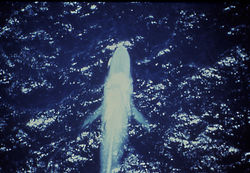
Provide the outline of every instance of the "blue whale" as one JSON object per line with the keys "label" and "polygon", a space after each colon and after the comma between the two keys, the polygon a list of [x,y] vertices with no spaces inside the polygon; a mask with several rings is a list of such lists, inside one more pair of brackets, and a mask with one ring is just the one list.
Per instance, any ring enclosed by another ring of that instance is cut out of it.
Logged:
{"label": "blue whale", "polygon": [[148,122],[144,117],[135,107],[132,100],[133,86],[133,81],[131,77],[130,66],[130,57],[126,47],[122,46],[118,46],[114,53],[109,62],[109,72],[104,85],[104,99],[101,106],[91,115],[83,122],[82,128],[84,128],[94,121],[98,117],[101,115],[102,125],[102,140],[100,152],[101,160],[100,171],[102,173],[107,173],[116,172],[119,168],[120,161],[123,154],[123,149],[127,138],[127,134],[128,122],[129,117],[133,117],[140,123],[149,131],[149,126]]}

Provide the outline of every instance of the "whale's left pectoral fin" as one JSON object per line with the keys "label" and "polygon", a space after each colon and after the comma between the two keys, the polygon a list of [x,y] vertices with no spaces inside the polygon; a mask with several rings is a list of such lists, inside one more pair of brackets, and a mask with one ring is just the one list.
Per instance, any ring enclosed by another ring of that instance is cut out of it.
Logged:
{"label": "whale's left pectoral fin", "polygon": [[132,114],[137,122],[141,123],[145,129],[146,128],[150,133],[150,126],[148,120],[144,118],[144,115],[138,111],[134,105],[132,105]]}
{"label": "whale's left pectoral fin", "polygon": [[86,128],[86,127],[90,124],[102,114],[102,112],[103,106],[101,105],[96,111],[89,115],[85,121],[84,122],[82,126],[82,129]]}

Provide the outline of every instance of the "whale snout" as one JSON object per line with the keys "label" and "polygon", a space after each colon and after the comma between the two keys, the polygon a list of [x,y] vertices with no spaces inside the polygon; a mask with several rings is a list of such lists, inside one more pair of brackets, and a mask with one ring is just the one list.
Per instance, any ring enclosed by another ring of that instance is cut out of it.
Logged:
{"label": "whale snout", "polygon": [[127,76],[130,76],[130,57],[126,47],[122,46],[119,46],[114,53],[113,56],[111,60],[110,69],[110,73],[109,75],[117,74],[118,73],[122,73]]}

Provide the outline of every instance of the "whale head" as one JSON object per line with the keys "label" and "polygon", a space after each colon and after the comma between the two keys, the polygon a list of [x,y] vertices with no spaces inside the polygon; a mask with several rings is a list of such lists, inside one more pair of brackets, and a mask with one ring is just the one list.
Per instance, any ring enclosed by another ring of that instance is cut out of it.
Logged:
{"label": "whale head", "polygon": [[109,74],[110,76],[114,74],[118,74],[121,73],[126,76],[129,77],[130,77],[130,59],[129,54],[126,47],[122,46],[118,46],[113,55],[111,59],[110,65],[110,69]]}

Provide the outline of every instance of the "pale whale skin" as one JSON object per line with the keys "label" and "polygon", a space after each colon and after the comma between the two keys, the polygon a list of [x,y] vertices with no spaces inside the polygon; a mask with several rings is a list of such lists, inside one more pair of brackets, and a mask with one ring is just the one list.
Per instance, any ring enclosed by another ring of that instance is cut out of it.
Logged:
{"label": "pale whale skin", "polygon": [[114,53],[111,59],[109,73],[106,79],[104,87],[104,99],[101,107],[96,110],[91,116],[86,119],[82,127],[85,128],[88,124],[92,122],[100,115],[102,115],[102,133],[103,141],[102,139],[100,154],[101,158],[100,173],[109,173],[113,172],[116,168],[118,169],[120,162],[120,160],[123,154],[124,145],[127,139],[127,135],[128,119],[131,115],[134,115],[134,118],[139,122],[145,125],[145,126],[149,131],[149,125],[140,112],[136,110],[131,100],[133,89],[132,80],[130,72],[130,58],[127,49],[123,46],[119,46]]}
{"label": "pale whale skin", "polygon": [[112,169],[118,167],[120,159],[123,153],[123,143],[127,140],[127,135],[128,117],[130,114],[130,107],[132,91],[132,80],[130,74],[130,60],[129,55],[126,48],[122,46],[117,49],[114,54],[111,61],[109,74],[106,80],[104,88],[104,113],[102,123],[103,121],[103,141],[101,147],[101,173],[110,173]]}

